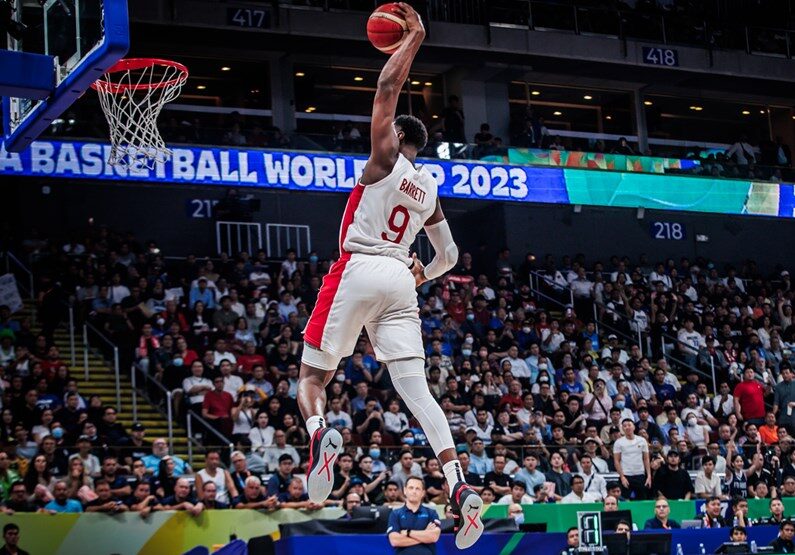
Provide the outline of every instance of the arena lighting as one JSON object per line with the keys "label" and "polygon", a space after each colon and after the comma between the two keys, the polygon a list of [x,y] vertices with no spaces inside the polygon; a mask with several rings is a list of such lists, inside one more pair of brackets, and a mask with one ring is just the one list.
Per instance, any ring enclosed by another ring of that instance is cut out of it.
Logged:
{"label": "arena lighting", "polygon": [[316,109],[316,107],[312,106],[310,106],[305,109],[306,114],[307,113],[311,113],[315,111]]}
{"label": "arena lighting", "polygon": [[[433,116],[432,114],[432,119],[438,119],[439,116],[435,114]],[[795,119],[795,116],[792,117]]]}
{"label": "arena lighting", "polygon": [[534,90],[532,92],[531,90],[531,95],[536,96],[540,95],[541,93],[540,91]]}
{"label": "arena lighting", "polygon": [[742,110],[742,115],[750,115],[750,111],[748,110]]}
{"label": "arena lighting", "polygon": [[703,108],[702,106],[694,105],[692,106],[690,106],[689,109],[693,111],[697,111],[699,112],[703,110]]}
{"label": "arena lighting", "polygon": [[428,81],[423,84],[426,86],[431,86],[433,85],[432,82]]}
{"label": "arena lighting", "polygon": [[296,72],[295,75],[297,77],[304,77],[305,75],[305,73],[303,72]]}
{"label": "arena lighting", "polygon": [[221,67],[221,71],[226,72],[231,70],[231,67],[226,66],[222,66],[224,67]]}
{"label": "arena lighting", "polygon": [[760,110],[760,114],[764,114],[766,113],[765,110]]}
{"label": "arena lighting", "polygon": [[420,81],[411,81],[411,85],[416,86],[421,84]]}
{"label": "arena lighting", "polygon": [[561,116],[562,114],[563,113],[559,111],[555,111],[554,110],[553,115],[557,116]]}
{"label": "arena lighting", "polygon": [[642,103],[647,106],[652,106],[653,104],[653,102],[649,100],[646,100]]}
{"label": "arena lighting", "polygon": [[195,88],[197,88],[197,90],[205,90],[207,87],[204,85],[199,85]]}
{"label": "arena lighting", "polygon": [[607,120],[612,120],[612,116],[608,115],[604,118]]}
{"label": "arena lighting", "polygon": [[590,95],[584,95],[583,98],[585,100],[592,100],[593,97]]}
{"label": "arena lighting", "polygon": [[354,79],[354,81],[359,82],[363,81],[365,79],[361,76],[355,76]]}

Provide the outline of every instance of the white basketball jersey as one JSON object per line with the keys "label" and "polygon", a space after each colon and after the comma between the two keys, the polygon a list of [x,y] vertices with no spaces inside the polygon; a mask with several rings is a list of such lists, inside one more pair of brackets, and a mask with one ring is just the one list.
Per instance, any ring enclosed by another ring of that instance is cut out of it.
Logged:
{"label": "white basketball jersey", "polygon": [[399,153],[397,161],[391,173],[380,181],[367,185],[358,184],[349,197],[340,232],[341,253],[359,253],[394,257],[409,263],[409,250],[419,232],[435,210],[437,199],[437,182],[425,168],[416,169],[408,159]]}

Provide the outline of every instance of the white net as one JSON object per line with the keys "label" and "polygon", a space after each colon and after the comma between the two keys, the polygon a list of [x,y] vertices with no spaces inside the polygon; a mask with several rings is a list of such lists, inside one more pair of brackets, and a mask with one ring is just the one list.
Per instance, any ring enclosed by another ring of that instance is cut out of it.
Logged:
{"label": "white net", "polygon": [[163,106],[178,97],[188,77],[187,69],[183,65],[155,60],[122,60],[108,73],[94,83],[93,88],[97,90],[100,102],[110,128],[111,152],[108,162],[113,165],[134,169],[153,168],[158,163],[163,163],[170,159],[171,154],[157,128],[157,121]]}

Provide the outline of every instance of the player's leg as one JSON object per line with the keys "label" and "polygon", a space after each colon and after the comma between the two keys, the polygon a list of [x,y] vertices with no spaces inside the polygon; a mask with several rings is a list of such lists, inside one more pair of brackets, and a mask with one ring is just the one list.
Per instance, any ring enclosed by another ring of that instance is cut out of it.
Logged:
{"label": "player's leg", "polygon": [[322,504],[333,490],[334,462],[342,450],[342,437],[336,429],[328,428],[324,418],[326,407],[326,386],[332,378],[342,357],[352,352],[371,303],[362,303],[360,298],[361,264],[353,260],[341,259],[332,266],[325,278],[314,309],[305,329],[304,343],[297,395],[297,401],[310,436],[310,456],[307,477],[307,490],[311,501]]}
{"label": "player's leg", "polygon": [[401,397],[421,426],[440,462],[449,487],[451,506],[457,520],[456,546],[461,550],[473,545],[483,533],[482,512],[483,502],[477,493],[465,483],[461,467],[456,454],[453,438],[443,411],[431,394],[427,384],[424,366],[424,358],[414,358],[386,361],[396,391]]}
{"label": "player's leg", "polygon": [[297,402],[310,436],[310,453],[307,474],[307,489],[310,500],[316,503],[323,503],[332,492],[334,480],[334,462],[342,449],[342,437],[336,429],[327,427],[324,417],[327,397],[325,388],[333,377],[340,358],[305,344],[300,370],[297,397]]}
{"label": "player's leg", "polygon": [[482,533],[481,511],[483,503],[478,494],[466,484],[455,450],[455,446],[444,412],[430,393],[425,374],[425,359],[418,313],[414,278],[405,266],[394,260],[389,259],[382,262],[383,266],[378,272],[383,298],[377,317],[368,321],[367,330],[378,360],[386,362],[395,389],[419,422],[440,462],[449,487],[452,508],[457,520],[456,545],[461,549],[469,547],[475,543]]}

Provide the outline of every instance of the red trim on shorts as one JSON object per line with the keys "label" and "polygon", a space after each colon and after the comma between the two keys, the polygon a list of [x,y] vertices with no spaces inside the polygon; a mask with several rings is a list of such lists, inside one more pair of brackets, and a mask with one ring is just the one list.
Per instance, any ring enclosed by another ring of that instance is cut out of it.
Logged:
{"label": "red trim on shorts", "polygon": [[328,317],[341,281],[346,266],[351,254],[342,247],[349,227],[353,221],[355,213],[360,203],[365,187],[358,183],[349,196],[343,216],[340,228],[339,247],[341,255],[340,259],[333,263],[328,274],[324,276],[314,309],[305,329],[304,334],[304,341],[313,347],[321,349],[322,340]]}
{"label": "red trim on shorts", "polygon": [[320,350],[321,348],[322,339],[332,304],[339,288],[340,282],[350,256],[347,252],[339,260],[333,263],[328,274],[324,276],[314,309],[310,318],[304,331],[304,341],[313,347]]}

